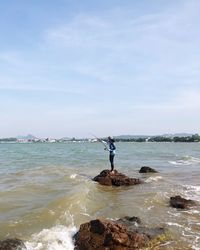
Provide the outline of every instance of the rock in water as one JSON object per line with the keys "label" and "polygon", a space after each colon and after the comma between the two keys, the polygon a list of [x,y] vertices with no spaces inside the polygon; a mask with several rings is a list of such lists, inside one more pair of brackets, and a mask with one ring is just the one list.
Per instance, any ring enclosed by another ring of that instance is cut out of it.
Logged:
{"label": "rock in water", "polygon": [[166,229],[162,227],[148,228],[143,225],[140,219],[140,218],[133,216],[134,217],[125,216],[125,217],[118,220],[116,222],[124,225],[128,230],[129,231],[137,231],[137,233],[143,234],[147,236],[150,240],[154,239],[162,235],[163,237],[167,232],[167,230]]}
{"label": "rock in water", "polygon": [[145,245],[149,240],[147,236],[136,232],[129,232],[123,225],[106,220],[99,220],[97,219],[81,225],[79,231],[75,236],[75,250],[112,250],[116,249],[123,250],[131,250],[138,249]]}
{"label": "rock in water", "polygon": [[157,171],[156,170],[152,168],[147,166],[145,166],[141,167],[141,169],[139,171],[139,173],[157,173]]}
{"label": "rock in water", "polygon": [[126,217],[114,222],[114,221],[98,219],[85,223],[81,225],[79,230],[74,237],[75,241],[75,250],[137,250],[152,243],[152,240],[156,240],[156,238],[160,236],[165,234],[165,229],[161,228],[149,229],[140,225],[141,223],[140,219],[136,217]]}
{"label": "rock in water", "polygon": [[112,171],[112,172],[109,170],[103,170],[99,175],[93,178],[94,181],[99,182],[99,184],[103,185],[112,186],[125,186],[139,184],[143,182],[139,179],[134,178],[130,178],[127,176],[123,174],[118,172],[117,170]]}
{"label": "rock in water", "polygon": [[27,249],[22,240],[18,239],[5,239],[7,240],[0,241],[0,250],[25,250]]}
{"label": "rock in water", "polygon": [[173,207],[178,208],[185,209],[191,206],[196,205],[195,201],[191,200],[186,200],[188,199],[183,198],[180,196],[176,196],[174,197],[170,197],[170,205]]}

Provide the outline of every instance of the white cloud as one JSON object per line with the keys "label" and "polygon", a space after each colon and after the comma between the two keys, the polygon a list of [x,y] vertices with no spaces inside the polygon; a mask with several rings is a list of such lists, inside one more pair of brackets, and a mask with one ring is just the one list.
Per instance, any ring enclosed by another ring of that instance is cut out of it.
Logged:
{"label": "white cloud", "polygon": [[[134,16],[131,10],[121,9],[116,12],[110,12],[103,15],[99,14],[98,16],[84,15],[75,16],[71,21],[60,27],[56,27],[48,30],[46,39],[48,44],[51,48],[59,50],[61,47],[61,53],[69,59],[68,66],[78,73],[95,78],[103,82],[121,84],[122,80],[126,83],[132,81],[132,79],[141,79],[141,75],[146,75],[151,85],[157,85],[156,80],[162,78],[162,84],[169,82],[169,78],[174,76],[180,79],[185,76],[200,76],[198,69],[200,65],[200,60],[197,54],[200,38],[198,25],[199,21],[199,17],[197,9],[200,5],[195,1],[187,2],[186,0],[185,4],[177,5],[175,9],[168,8],[161,13],[150,14],[141,16]],[[127,68],[131,69],[127,72]],[[141,80],[139,84],[143,84]]]}

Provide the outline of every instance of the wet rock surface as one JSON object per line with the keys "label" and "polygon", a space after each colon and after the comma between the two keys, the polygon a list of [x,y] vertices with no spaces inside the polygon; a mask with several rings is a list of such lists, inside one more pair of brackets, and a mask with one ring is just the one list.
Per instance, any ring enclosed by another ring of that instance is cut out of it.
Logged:
{"label": "wet rock surface", "polygon": [[129,232],[126,227],[121,224],[116,223],[106,220],[94,220],[87,223],[81,225],[79,231],[75,237],[75,250],[94,250],[123,249],[121,250],[130,249],[138,249],[143,246],[148,242],[148,237],[144,235],[140,235],[139,233],[135,232]]}
{"label": "wet rock surface", "polygon": [[186,209],[192,206],[196,205],[196,202],[192,200],[188,199],[190,200],[180,197],[182,196],[177,195],[179,196],[170,197],[170,205],[175,208]]}
{"label": "wet rock surface", "polygon": [[5,239],[7,240],[0,241],[0,250],[25,250],[27,249],[25,245],[22,240],[18,239]]}
{"label": "wet rock surface", "polygon": [[139,173],[158,173],[158,171],[156,171],[156,170],[152,168],[147,166],[145,166],[141,167],[141,169],[139,171]]}
{"label": "wet rock surface", "polygon": [[159,235],[165,233],[165,229],[161,228],[150,229],[137,225],[141,223],[140,219],[136,217],[126,217],[117,221],[103,220],[98,219],[82,224],[78,232],[74,237],[75,241],[75,250],[130,250],[139,249],[147,245],[150,240],[153,239]]}
{"label": "wet rock surface", "polygon": [[112,172],[109,170],[103,170],[100,174],[93,178],[93,181],[100,182],[98,183],[102,185],[113,186],[125,186],[134,185],[142,183],[142,182],[140,179],[132,178],[129,177],[121,173],[120,173],[116,170],[112,171]]}

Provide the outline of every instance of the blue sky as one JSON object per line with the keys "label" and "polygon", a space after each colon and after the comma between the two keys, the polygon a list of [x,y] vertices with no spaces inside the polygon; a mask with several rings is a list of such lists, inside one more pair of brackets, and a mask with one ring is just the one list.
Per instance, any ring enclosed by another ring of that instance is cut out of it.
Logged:
{"label": "blue sky", "polygon": [[22,0],[14,1],[8,0],[0,2],[0,112],[1,116],[0,129],[0,137],[15,136],[21,134],[31,133],[39,137],[61,137],[65,136],[88,137],[92,133],[101,136],[127,134],[155,134],[184,132],[199,133],[200,114],[200,28],[200,0],[147,0],[133,1],[105,0],[101,1],[77,0],[36,0],[32,1]]}

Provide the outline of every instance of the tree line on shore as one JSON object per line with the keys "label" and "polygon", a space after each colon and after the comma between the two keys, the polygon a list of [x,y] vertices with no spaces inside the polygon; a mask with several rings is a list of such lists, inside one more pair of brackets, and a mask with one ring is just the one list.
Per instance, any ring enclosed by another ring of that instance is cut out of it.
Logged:
{"label": "tree line on shore", "polygon": [[117,138],[116,141],[119,142],[119,141],[122,142],[200,142],[200,136],[197,134],[193,134],[195,135],[187,136],[176,136],[172,137],[164,136],[156,136],[148,137],[130,138]]}
{"label": "tree line on shore", "polygon": [[[173,137],[167,136],[158,136],[144,137],[146,136],[127,138],[122,138],[124,137],[118,138],[116,136],[115,141],[118,142],[200,142],[200,138],[199,134],[194,134],[190,136],[171,136]],[[67,140],[65,139],[55,139],[54,142],[75,141],[90,141],[90,139],[78,139],[74,137],[72,138]],[[16,138],[13,137],[9,138],[0,138],[0,142],[18,142],[20,141]],[[36,140],[38,141],[31,140],[27,140],[27,142],[48,142],[49,140],[45,139],[47,140]],[[104,139],[106,138],[101,138]]]}

